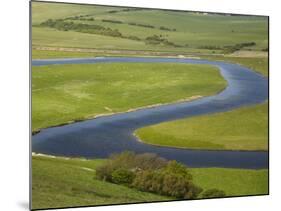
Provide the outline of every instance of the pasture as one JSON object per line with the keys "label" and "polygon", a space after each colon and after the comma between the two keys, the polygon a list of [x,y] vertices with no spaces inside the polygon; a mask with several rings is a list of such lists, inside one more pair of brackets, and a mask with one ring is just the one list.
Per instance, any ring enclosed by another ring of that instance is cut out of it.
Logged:
{"label": "pasture", "polygon": [[[121,49],[123,50],[132,49],[158,51],[166,51],[182,53],[190,52],[197,53],[208,51],[210,53],[222,53],[229,47],[233,47],[244,43],[255,43],[252,45],[243,47],[243,49],[262,50],[268,48],[268,33],[267,29],[268,23],[266,17],[250,16],[235,16],[203,13],[141,9],[107,7],[92,5],[54,4],[49,3],[33,2],[32,5],[32,46],[46,46],[69,47],[83,48],[106,49]],[[97,26],[112,30],[122,34],[122,36],[108,36],[90,32],[77,32],[77,30],[61,30],[56,27],[53,28],[40,26],[40,24],[47,21],[48,19],[59,20],[63,23],[86,24],[89,26]],[[157,40],[148,40],[147,37],[158,36]]]}
{"label": "pasture", "polygon": [[241,108],[226,112],[201,116],[168,122],[143,128],[136,131],[136,135],[144,142],[149,144],[174,147],[194,149],[223,150],[268,150],[268,104],[264,102],[264,104]]}
{"label": "pasture", "polygon": [[214,94],[222,90],[226,86],[226,82],[221,76],[217,68],[207,65],[176,64],[170,63],[164,64],[126,63],[117,63],[113,64],[91,64],[37,66],[32,68],[32,129],[36,130],[43,128],[71,122],[75,120],[81,120],[89,118],[94,118],[96,115],[123,112],[133,109],[159,104],[177,102],[175,101]]}

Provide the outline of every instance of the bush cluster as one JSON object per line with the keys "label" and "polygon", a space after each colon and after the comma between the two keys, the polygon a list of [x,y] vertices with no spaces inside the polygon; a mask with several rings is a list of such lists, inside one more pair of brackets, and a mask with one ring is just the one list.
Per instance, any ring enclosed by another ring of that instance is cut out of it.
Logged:
{"label": "bush cluster", "polygon": [[236,51],[240,50],[245,47],[249,47],[254,46],[257,44],[254,42],[244,42],[246,43],[242,43],[236,44],[232,46],[224,46],[224,52],[227,53],[232,53]]}
{"label": "bush cluster", "polygon": [[55,20],[50,19],[40,24],[41,26],[45,26],[53,28],[64,31],[75,31],[85,33],[95,34],[99,34],[108,36],[119,37],[123,37],[123,35],[116,29],[106,28],[102,26],[98,25],[93,25],[81,23],[77,23],[60,20],[61,19]]}
{"label": "bush cluster", "polygon": [[[108,36],[124,38],[134,40],[140,41],[141,40],[139,37],[135,36],[125,36],[120,32],[116,29],[112,29],[108,27],[107,28],[99,25],[95,25],[82,23],[75,23],[71,21],[64,21],[63,19],[51,20],[53,19],[49,19],[46,21],[41,23],[40,26],[54,28],[58,30],[65,31],[74,31],[78,32],[94,34],[98,34]],[[92,18],[87,18],[87,20],[92,20]],[[109,19],[105,21],[109,22]],[[78,16],[76,17],[81,17],[79,16]]]}
{"label": "bush cluster", "polygon": [[183,47],[180,45],[178,45],[170,41],[167,40],[169,39],[164,38],[160,35],[161,36],[155,35],[151,36],[146,37],[145,42],[147,44],[158,45],[162,44],[163,45],[177,47]]}
{"label": "bush cluster", "polygon": [[124,12],[135,11],[142,10],[142,8],[126,8],[128,9],[116,10],[111,10],[107,12],[109,13],[113,13]]}
{"label": "bush cluster", "polygon": [[102,19],[102,22],[106,22],[113,23],[122,24],[123,22],[122,21],[114,20]]}
{"label": "bush cluster", "polygon": [[99,179],[118,184],[126,185],[138,189],[138,190],[150,192],[162,195],[170,196],[181,199],[194,199],[201,193],[202,189],[192,183],[192,176],[186,166],[175,161],[168,161],[154,154],[149,153],[141,154],[136,154],[132,152],[124,152],[120,154],[111,156],[109,160],[103,165],[96,169],[96,175]]}
{"label": "bush cluster", "polygon": [[174,28],[172,29],[162,26],[158,29],[168,31],[176,31],[176,29]]}
{"label": "bush cluster", "polygon": [[143,24],[131,22],[127,23],[130,25],[142,27],[149,28],[155,28],[155,26],[147,24]]}
{"label": "bush cluster", "polygon": [[68,17],[60,20],[83,20],[90,21],[94,21],[94,18],[93,17],[87,18],[92,15],[87,14],[89,15],[82,15],[78,16]]}

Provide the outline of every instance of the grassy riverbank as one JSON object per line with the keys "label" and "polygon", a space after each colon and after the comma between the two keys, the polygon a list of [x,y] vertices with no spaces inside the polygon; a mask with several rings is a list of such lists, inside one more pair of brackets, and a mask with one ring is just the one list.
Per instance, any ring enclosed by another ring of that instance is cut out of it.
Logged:
{"label": "grassy riverbank", "polygon": [[[32,208],[51,208],[67,206],[79,206],[109,204],[167,200],[172,200],[173,198],[166,197],[139,191],[123,186],[101,181],[95,178],[95,168],[103,163],[103,160],[94,160],[74,159],[56,158],[37,156],[32,156],[32,177],[33,181],[32,186],[33,195],[32,202]],[[262,194],[267,194],[267,170],[249,170],[233,169],[211,168],[195,168],[191,170],[195,183],[204,189],[217,188],[225,191],[228,196]]]}
{"label": "grassy riverbank", "polygon": [[144,142],[149,144],[184,148],[197,149],[224,150],[268,150],[268,104],[263,104],[261,105],[241,108],[231,111],[222,113],[206,115],[198,117],[184,119],[175,121],[167,122],[140,129],[136,131],[136,135]]}
{"label": "grassy riverbank", "polygon": [[[144,142],[156,145],[198,149],[237,150],[268,150],[268,103],[264,103],[264,104],[241,108],[231,111],[217,114],[205,115],[200,117],[188,118],[176,121],[164,123],[140,129],[136,131],[136,135]],[[202,58],[213,60],[231,62],[245,66],[266,76],[268,76],[268,57],[255,57],[255,53],[251,53],[251,57],[225,56],[203,56]]]}
{"label": "grassy riverbank", "polygon": [[264,76],[268,77],[269,73],[268,66],[268,56],[265,56],[257,57],[257,53],[253,52],[251,54],[251,57],[247,57],[243,55],[239,56],[230,55],[222,56],[210,56],[212,55],[206,56],[200,56],[204,59],[205,59],[228,62],[242,65],[243,66],[247,67],[257,72],[262,74]]}
{"label": "grassy riverbank", "polygon": [[136,63],[132,64],[118,63],[113,64],[91,64],[39,66],[32,68],[32,129],[35,130],[51,126],[67,123],[71,121],[92,118],[97,115],[123,112],[141,107],[173,102],[183,99],[192,99],[197,97],[209,95],[217,93],[226,86],[226,82],[221,76],[217,68],[206,65],[174,64],[152,64]]}

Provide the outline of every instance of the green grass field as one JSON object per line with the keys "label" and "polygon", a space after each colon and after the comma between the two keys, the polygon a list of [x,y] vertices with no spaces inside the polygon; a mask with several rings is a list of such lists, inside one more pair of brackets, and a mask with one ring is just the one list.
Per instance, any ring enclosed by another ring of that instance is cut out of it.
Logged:
{"label": "green grass field", "polygon": [[144,142],[149,144],[184,148],[197,149],[224,150],[268,150],[268,104],[263,104],[261,105],[241,108],[231,111],[222,113],[206,115],[198,117],[190,118],[163,123],[140,129],[136,131],[136,135]]}
{"label": "green grass field", "polygon": [[113,64],[94,64],[72,65],[64,65],[38,66],[32,68],[32,126],[33,130],[61,124],[71,121],[92,118],[96,115],[109,113],[122,112],[132,109],[162,103],[168,103],[177,101],[183,99],[214,94],[222,90],[226,86],[226,82],[221,76],[217,68],[206,65],[174,64],[155,64],[133,63],[129,64],[121,63]]}
{"label": "green grass field", "polygon": [[[90,5],[59,4],[32,2],[32,46],[39,46],[73,47],[80,48],[111,49],[130,49],[162,51],[194,52],[194,49],[207,49],[211,46],[213,52],[221,52],[219,48],[223,48],[224,46],[235,45],[241,43],[254,42],[257,44],[247,48],[259,50],[267,48],[268,44],[267,18],[254,16],[233,16],[187,12],[182,12],[154,10],[150,10],[146,9],[134,11],[121,11],[126,8],[118,8]],[[140,41],[123,38],[69,31],[61,31],[45,27],[38,27],[39,24],[49,19],[61,19],[83,15],[90,18],[94,18],[94,21],[82,20],[71,20],[72,22],[103,26],[113,30],[118,29],[124,36],[135,36],[140,38]],[[145,44],[145,38],[153,35],[157,35],[183,47],[178,47],[159,45]],[[144,25],[150,25],[155,28],[142,27],[128,24],[133,23]],[[105,20],[121,21],[122,24],[102,21]],[[160,26],[170,29],[175,29],[175,31],[160,30]],[[115,13],[110,13],[111,10],[119,11]]]}
{"label": "green grass field", "polygon": [[[173,198],[166,197],[140,191],[122,186],[98,180],[95,177],[95,168],[104,162],[101,160],[65,159],[63,158],[52,158],[37,156],[32,156],[32,209],[76,206],[127,203],[168,200],[172,200]],[[247,170],[233,169],[211,168],[195,168],[191,170],[195,183],[201,186],[203,189],[218,188],[225,191],[227,196],[244,195],[267,194],[268,190],[267,184],[268,180],[267,175],[267,170]]]}
{"label": "green grass field", "polygon": [[32,209],[80,206],[110,204],[126,203],[167,200],[169,198],[139,191],[122,186],[102,181],[95,179],[95,169],[98,164],[102,162],[98,160],[87,160],[69,159],[49,158],[33,156],[32,159]]}
{"label": "green grass field", "polygon": [[226,193],[226,196],[239,196],[269,194],[268,185],[268,169],[254,170],[241,169],[219,168],[191,168],[191,172],[193,176],[193,182],[203,188],[203,190],[210,189],[214,188],[222,190]]}
{"label": "green grass field", "polygon": [[[168,146],[184,148],[222,150],[268,150],[268,103],[264,103],[264,104],[236,109],[232,111],[216,114],[207,115],[199,117],[189,118],[176,121],[168,122],[140,129],[136,131],[136,135],[144,142],[156,145]],[[204,59],[223,61],[240,64],[260,73],[265,76],[268,76],[268,58],[258,58],[211,56],[205,56]]]}

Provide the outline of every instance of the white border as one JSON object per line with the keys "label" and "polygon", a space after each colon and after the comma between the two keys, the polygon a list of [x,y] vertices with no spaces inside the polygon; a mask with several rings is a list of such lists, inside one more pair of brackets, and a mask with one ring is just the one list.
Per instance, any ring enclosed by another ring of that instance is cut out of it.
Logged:
{"label": "white border", "polygon": [[[29,4],[28,0],[6,0],[1,3],[1,46],[1,75],[0,79],[1,101],[0,118],[1,116],[1,150],[0,154],[1,158],[0,185],[0,210],[11,210],[15,211],[28,209],[28,190],[29,184],[28,165],[29,161],[28,157],[29,115],[29,81],[28,68],[29,62],[28,58],[29,40],[28,32],[29,32],[28,20],[29,14]],[[281,106],[280,95],[281,69],[279,64],[280,50],[280,8],[277,0],[257,0],[253,1],[249,0],[97,0],[93,1],[87,0],[65,0],[69,2],[98,4],[128,6],[132,6],[173,9],[219,12],[262,15],[269,15],[271,28],[270,33],[270,74],[271,78],[270,87],[271,92],[270,107],[271,120],[270,123],[270,164],[271,168],[270,181],[270,196],[236,198],[192,201],[129,205],[110,206],[89,208],[69,209],[67,210],[108,210],[125,211],[149,209],[176,210],[213,210],[234,211],[241,210],[275,210],[279,206],[280,190],[281,186],[280,181],[280,152],[281,147],[280,142],[280,110]]]}

